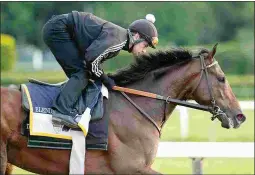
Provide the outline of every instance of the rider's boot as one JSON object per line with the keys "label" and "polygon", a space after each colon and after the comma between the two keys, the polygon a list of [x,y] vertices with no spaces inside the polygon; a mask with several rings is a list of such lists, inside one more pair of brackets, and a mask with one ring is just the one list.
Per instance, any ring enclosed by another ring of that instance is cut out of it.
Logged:
{"label": "rider's boot", "polygon": [[73,109],[78,99],[82,93],[82,92],[86,87],[88,83],[88,77],[86,73],[87,72],[78,72],[70,77],[70,78],[67,82],[63,87],[63,88],[55,100],[54,99],[52,110],[53,110],[52,119],[55,122],[61,123],[71,128],[79,128],[78,124],[79,120],[82,116],[78,114],[78,112]]}
{"label": "rider's boot", "polygon": [[71,116],[73,115],[67,115],[63,114],[58,111],[54,109],[53,108],[52,119],[53,122],[62,124],[71,128],[79,128],[78,124],[79,120],[81,117],[82,116],[78,114]]}

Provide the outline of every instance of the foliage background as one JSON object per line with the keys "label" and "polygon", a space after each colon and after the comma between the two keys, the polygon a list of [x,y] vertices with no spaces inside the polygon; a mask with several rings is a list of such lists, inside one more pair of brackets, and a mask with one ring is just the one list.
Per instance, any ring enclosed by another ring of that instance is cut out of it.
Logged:
{"label": "foliage background", "polygon": [[237,39],[242,29],[249,29],[252,35],[254,26],[254,2],[1,2],[1,32],[13,35],[19,42],[28,42],[43,47],[44,45],[41,39],[41,29],[45,22],[53,15],[64,13],[68,13],[74,10],[91,12],[100,17],[115,23],[123,27],[127,28],[132,21],[140,18],[144,18],[146,14],[151,13],[155,15],[156,19],[155,24],[159,32],[160,44],[165,45],[172,42],[178,45],[188,45],[207,44],[217,42],[223,42]]}
{"label": "foliage background", "polygon": [[[240,100],[254,100],[254,2],[133,2],[83,2],[79,1],[73,2],[39,2],[1,2],[1,33],[10,35],[15,37],[17,61],[14,68],[10,71],[5,71],[1,68],[1,85],[18,84],[26,82],[28,77],[36,78],[48,82],[55,83],[66,79],[65,75],[46,46],[43,42],[41,34],[41,29],[46,22],[53,15],[71,12],[73,10],[91,12],[100,17],[110,21],[125,28],[133,21],[137,19],[144,18],[146,14],[151,13],[155,15],[156,19],[155,25],[158,29],[159,35],[159,49],[166,49],[172,47],[184,47],[191,48],[204,47],[210,50],[214,44],[218,42],[219,44],[216,56],[231,85],[234,92]],[[204,173],[217,174],[232,174],[254,173],[254,160],[248,159],[224,159],[220,158],[214,159],[204,159]],[[224,130],[217,124],[217,141],[254,141],[254,110],[250,111],[245,111],[248,120],[241,129],[228,131]],[[197,111],[191,111],[190,134],[186,141],[207,141],[208,137],[208,128],[211,124],[208,118]],[[166,174],[177,174],[181,173],[186,174],[191,174],[191,161],[187,158],[181,159],[157,159],[153,165],[156,170]],[[174,112],[171,121],[165,127],[162,140],[167,141],[181,141],[179,123],[178,112]],[[132,56],[125,52],[121,52],[119,56],[104,63],[105,70],[111,72],[132,62]],[[43,68],[40,70],[34,70],[32,62],[32,53],[36,50],[41,50],[43,53]],[[28,172],[15,169],[14,174],[27,174]],[[0,63],[3,64],[2,58]]]}
{"label": "foliage background", "polygon": [[[159,36],[159,44],[158,49],[166,49],[172,47],[179,47],[192,48],[204,47],[210,50],[215,43],[219,43],[216,55],[216,57],[227,77],[235,76],[239,83],[235,84],[234,91],[239,96],[254,98],[254,82],[253,78],[254,70],[254,2],[87,2],[39,2],[1,2],[1,33],[8,34],[14,37],[16,41],[16,49],[17,61],[14,68],[1,76],[1,84],[6,84],[11,83],[18,84],[26,81],[26,76],[43,79],[45,81],[56,82],[61,81],[64,77],[63,72],[48,48],[43,42],[41,32],[42,27],[51,16],[64,13],[68,13],[74,10],[91,12],[100,17],[112,22],[125,28],[133,21],[137,19],[144,18],[146,14],[151,13],[155,15],[156,19],[155,24],[158,30]],[[103,65],[105,71],[111,72],[129,64],[133,59],[129,53],[123,51],[116,58],[108,60]],[[41,70],[35,70],[32,63],[34,50],[40,50],[43,54],[43,66]],[[250,75],[249,80],[242,78],[246,75]],[[52,75],[61,74],[61,78],[58,76],[51,76]],[[151,48],[149,51],[154,52]],[[1,72],[5,71],[1,68]],[[21,76],[25,78],[17,78]]]}

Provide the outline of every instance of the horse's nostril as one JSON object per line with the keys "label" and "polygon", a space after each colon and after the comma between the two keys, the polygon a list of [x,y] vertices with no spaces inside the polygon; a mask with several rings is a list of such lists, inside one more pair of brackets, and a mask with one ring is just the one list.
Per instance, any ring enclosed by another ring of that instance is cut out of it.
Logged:
{"label": "horse's nostril", "polygon": [[236,117],[238,121],[243,122],[247,119],[246,118],[243,114],[238,114]]}

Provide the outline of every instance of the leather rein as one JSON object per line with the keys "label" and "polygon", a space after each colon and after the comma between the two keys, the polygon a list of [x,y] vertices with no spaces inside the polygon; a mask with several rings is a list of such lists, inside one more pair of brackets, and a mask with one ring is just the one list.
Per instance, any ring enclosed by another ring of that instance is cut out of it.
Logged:
{"label": "leather rein", "polygon": [[200,78],[197,85],[196,86],[189,95],[190,95],[196,90],[200,83],[202,79],[204,72],[205,74],[206,80],[208,87],[211,100],[211,106],[207,106],[198,104],[191,103],[183,100],[173,99],[169,96],[167,96],[167,97],[152,93],[133,89],[116,86],[113,87],[114,90],[120,91],[125,98],[135,107],[136,107],[138,111],[142,114],[155,126],[158,131],[161,137],[161,133],[162,127],[165,122],[166,117],[164,113],[164,119],[163,119],[161,127],[159,127],[153,118],[152,118],[140,107],[131,99],[130,99],[126,93],[134,94],[137,95],[156,99],[165,101],[165,107],[164,112],[166,109],[166,104],[172,103],[174,104],[183,106],[200,110],[207,111],[213,114],[214,115],[210,118],[213,120],[223,113],[220,108],[216,104],[214,97],[212,93],[212,86],[209,82],[208,77],[208,73],[207,69],[219,63],[216,61],[212,62],[210,65],[206,65],[204,60],[204,56],[199,55],[201,56],[196,56],[191,58],[200,58],[201,70],[199,74],[200,74]]}

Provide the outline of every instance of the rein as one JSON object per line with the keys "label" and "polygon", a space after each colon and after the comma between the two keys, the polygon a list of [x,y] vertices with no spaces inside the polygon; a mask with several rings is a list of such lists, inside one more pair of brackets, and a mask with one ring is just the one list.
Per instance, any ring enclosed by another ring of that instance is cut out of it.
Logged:
{"label": "rein", "polygon": [[165,101],[166,103],[170,103],[200,110],[207,111],[211,112],[213,115],[212,120],[213,120],[219,115],[223,113],[217,105],[216,107],[214,96],[213,98],[211,84],[209,84],[207,68],[209,68],[219,63],[215,61],[209,65],[206,66],[204,61],[204,57],[202,56],[196,56],[192,58],[200,58],[201,69],[200,73],[200,77],[199,81],[197,85],[189,95],[193,93],[197,88],[201,81],[204,72],[205,72],[207,84],[208,86],[211,99],[211,102],[212,106],[208,106],[197,104],[192,103],[185,101],[171,98],[170,96],[162,96],[158,94],[148,92],[134,89],[116,86],[113,87],[113,90],[120,91],[125,98],[132,104],[155,126],[161,136],[161,129],[160,128],[154,120],[141,108],[131,99],[128,97],[126,93],[142,96]]}

